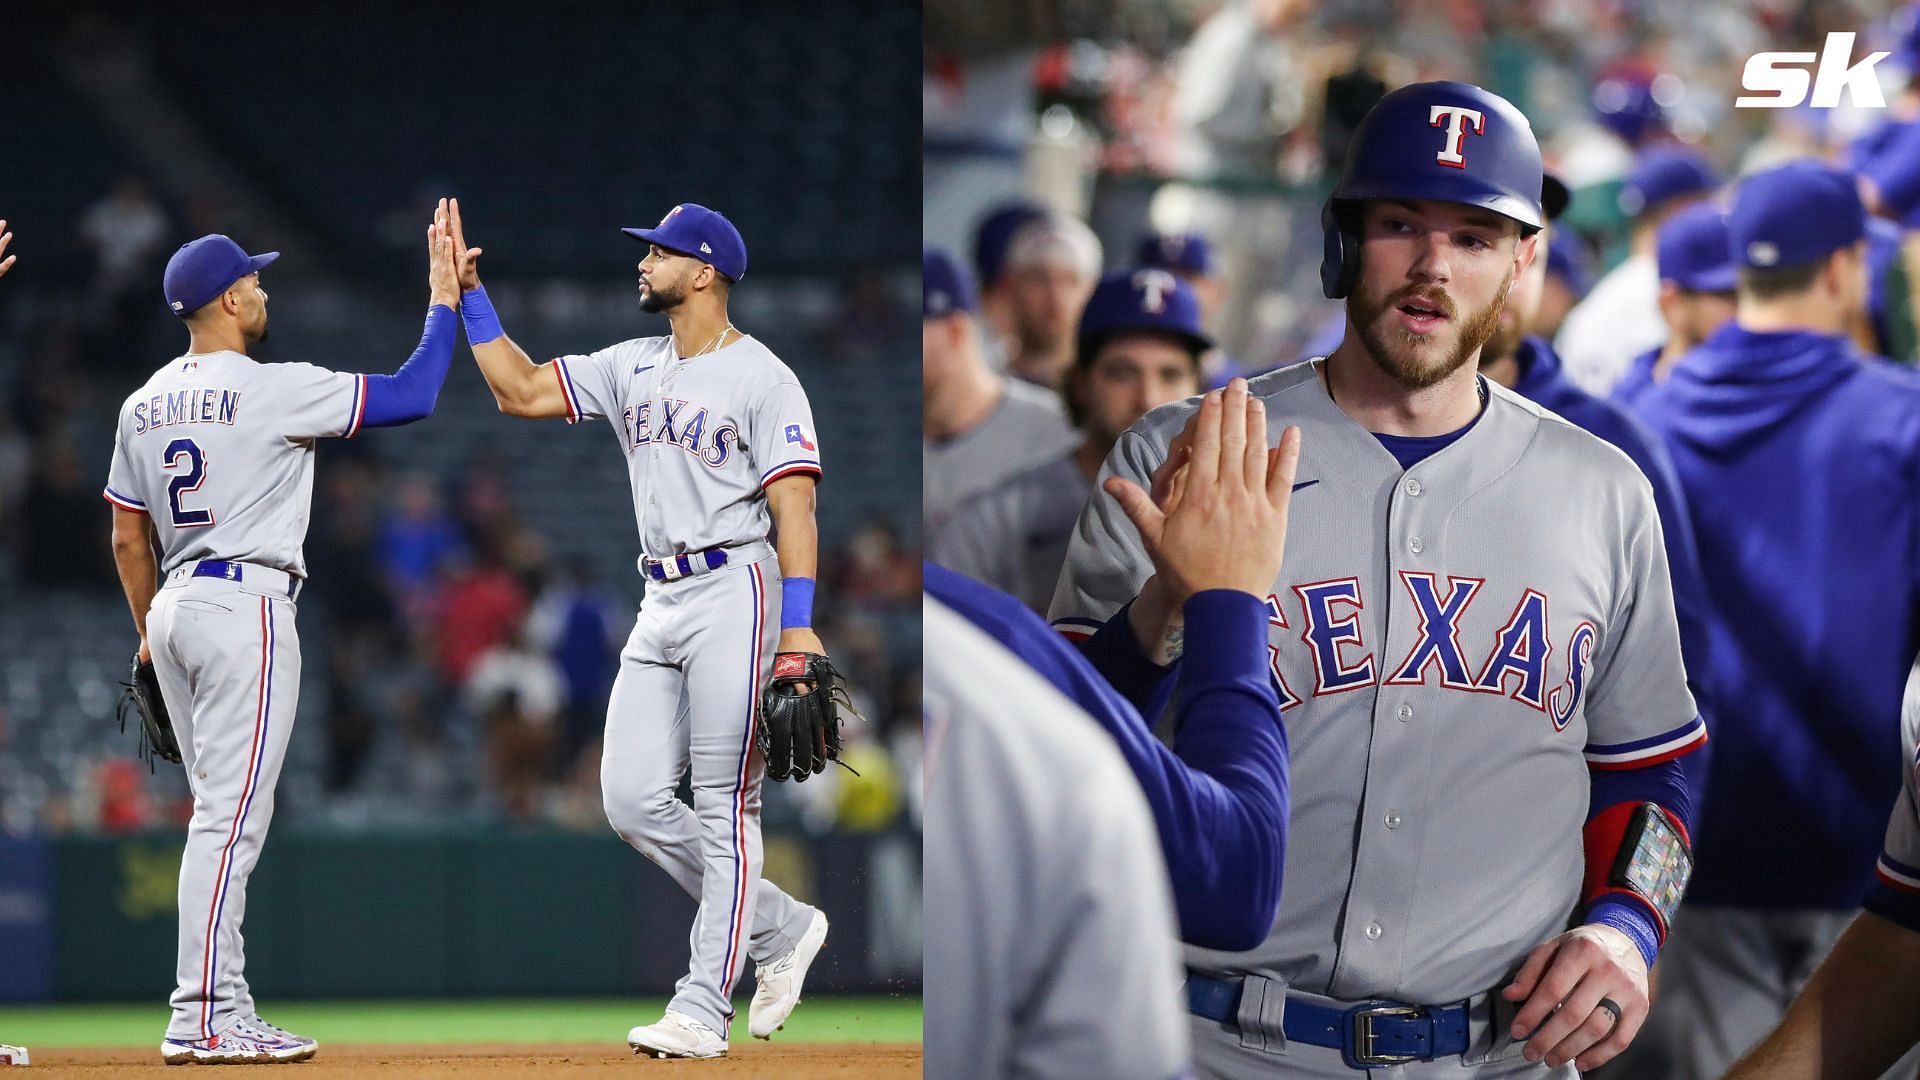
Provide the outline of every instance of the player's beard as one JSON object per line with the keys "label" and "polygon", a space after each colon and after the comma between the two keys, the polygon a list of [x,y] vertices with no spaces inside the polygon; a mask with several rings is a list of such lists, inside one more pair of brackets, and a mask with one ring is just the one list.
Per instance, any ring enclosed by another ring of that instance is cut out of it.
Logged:
{"label": "player's beard", "polygon": [[[1495,296],[1485,307],[1460,320],[1451,298],[1440,292],[1428,292],[1416,287],[1399,290],[1377,303],[1357,289],[1351,298],[1348,315],[1359,331],[1367,353],[1379,369],[1406,390],[1419,390],[1437,385],[1466,365],[1496,331],[1514,276],[1510,268]],[[1417,299],[1424,305],[1438,309],[1460,328],[1451,352],[1439,360],[1423,362],[1419,352],[1433,343],[1433,335],[1416,335],[1390,321],[1399,305]]]}
{"label": "player's beard", "polygon": [[662,313],[671,311],[685,300],[684,293],[666,290],[652,283],[648,283],[642,294],[639,302],[641,310],[648,313]]}

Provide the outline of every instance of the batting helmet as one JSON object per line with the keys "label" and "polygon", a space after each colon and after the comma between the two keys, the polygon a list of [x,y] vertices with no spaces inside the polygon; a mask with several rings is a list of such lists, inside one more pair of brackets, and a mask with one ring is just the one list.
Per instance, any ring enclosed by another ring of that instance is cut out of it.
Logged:
{"label": "batting helmet", "polygon": [[1491,210],[1519,222],[1524,236],[1540,229],[1545,221],[1542,205],[1543,168],[1540,150],[1527,118],[1508,101],[1479,87],[1454,81],[1411,84],[1387,94],[1364,116],[1351,141],[1343,173],[1322,213],[1325,246],[1321,277],[1325,296],[1338,299],[1350,293],[1359,270],[1360,202],[1373,199],[1428,199],[1462,203]]}

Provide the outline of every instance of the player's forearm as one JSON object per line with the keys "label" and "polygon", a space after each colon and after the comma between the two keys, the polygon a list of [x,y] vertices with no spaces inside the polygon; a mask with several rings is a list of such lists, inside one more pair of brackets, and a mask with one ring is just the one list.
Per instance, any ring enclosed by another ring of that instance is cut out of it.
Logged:
{"label": "player's forearm", "polygon": [[483,286],[464,292],[460,300],[462,317],[471,350],[482,375],[495,397],[498,408],[509,415],[531,416],[537,397],[535,391],[540,369],[521,348],[506,336]]}
{"label": "player's forearm", "polygon": [[1737,1066],[1727,1080],[1842,1080],[1878,1077],[1920,1038],[1920,1014],[1911,1005],[1920,998],[1920,934],[1868,912],[1851,924],[1785,1015],[1778,1028]]}
{"label": "player's forearm", "polygon": [[776,481],[768,490],[769,510],[774,526],[776,555],[783,581],[782,630],[803,628],[812,626],[813,591],[818,567],[818,533],[815,512],[815,483],[811,476],[795,476]]}
{"label": "player's forearm", "polygon": [[420,344],[406,362],[393,375],[371,375],[367,377],[364,427],[398,426],[424,419],[432,414],[450,367],[454,344],[458,334],[457,319],[451,306],[437,303],[429,308]]}
{"label": "player's forearm", "polygon": [[[144,641],[147,633],[147,616],[157,591],[158,565],[143,516],[116,509],[112,548],[117,571],[137,630]],[[141,518],[138,529],[120,519],[122,514]]]}

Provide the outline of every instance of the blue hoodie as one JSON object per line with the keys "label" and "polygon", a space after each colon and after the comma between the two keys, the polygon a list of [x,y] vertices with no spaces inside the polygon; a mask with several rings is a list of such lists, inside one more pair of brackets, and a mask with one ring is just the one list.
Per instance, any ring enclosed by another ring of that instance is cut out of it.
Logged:
{"label": "blue hoodie", "polygon": [[1520,372],[1513,390],[1623,451],[1649,479],[1662,529],[1689,688],[1714,741],[1679,759],[1696,808],[1709,773],[1709,762],[1718,738],[1712,675],[1709,601],[1685,494],[1671,459],[1658,437],[1617,404],[1588,393],[1566,377],[1560,360],[1547,340],[1529,334],[1514,353]]}
{"label": "blue hoodie", "polygon": [[1889,809],[1900,788],[1899,724],[1903,690],[1920,638],[1920,378],[1855,350],[1844,337],[1810,332],[1753,333],[1729,322],[1640,398],[1640,419],[1665,439],[1685,488],[1712,607],[1711,653],[1718,699],[1711,774],[1696,834],[1698,862],[1688,901],[1756,909],[1851,909],[1867,893]]}

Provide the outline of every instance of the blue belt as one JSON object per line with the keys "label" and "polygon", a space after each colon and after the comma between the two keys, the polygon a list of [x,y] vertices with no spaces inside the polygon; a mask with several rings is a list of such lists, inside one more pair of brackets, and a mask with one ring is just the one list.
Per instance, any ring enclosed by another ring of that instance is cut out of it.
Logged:
{"label": "blue belt", "polygon": [[[243,581],[246,564],[238,562],[215,560],[202,560],[197,563],[191,576],[214,578],[238,582]],[[295,575],[288,574],[288,597],[297,595],[302,579]]]}
{"label": "blue belt", "polygon": [[643,569],[646,576],[654,581],[667,581],[716,570],[727,564],[728,559],[727,552],[719,547],[699,552],[679,554],[668,560],[643,559]]}
{"label": "blue belt", "polygon": [[[1351,1068],[1391,1065],[1463,1054],[1469,1047],[1468,1006],[1426,1006],[1379,1000],[1367,1000],[1344,1008],[1328,1007],[1290,994],[1285,1001],[1282,1026],[1287,1041],[1341,1050],[1344,1062]],[[1243,984],[1240,979],[1224,980],[1189,974],[1187,991],[1190,1013],[1218,1022],[1237,1025]]]}

